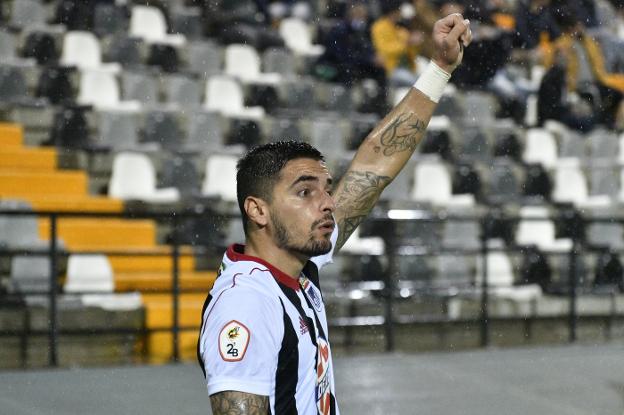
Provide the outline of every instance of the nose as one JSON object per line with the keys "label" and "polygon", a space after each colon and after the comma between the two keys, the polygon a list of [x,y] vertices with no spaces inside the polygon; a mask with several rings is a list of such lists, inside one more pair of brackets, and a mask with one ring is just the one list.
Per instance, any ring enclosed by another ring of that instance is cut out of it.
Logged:
{"label": "nose", "polygon": [[334,212],[336,208],[336,204],[334,199],[333,196],[325,192],[324,195],[321,205],[321,210],[324,212],[328,213],[332,213]]}

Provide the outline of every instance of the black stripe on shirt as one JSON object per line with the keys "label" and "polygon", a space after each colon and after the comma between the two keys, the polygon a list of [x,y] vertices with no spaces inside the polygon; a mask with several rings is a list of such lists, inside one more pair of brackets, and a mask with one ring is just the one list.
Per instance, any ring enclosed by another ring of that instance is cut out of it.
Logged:
{"label": "black stripe on shirt", "polygon": [[197,356],[200,367],[205,377],[206,377],[206,372],[203,360],[200,351],[200,346],[202,338],[204,327],[204,315],[208,306],[212,300],[212,297],[209,293],[203,305],[201,314],[202,318],[202,323],[199,330],[199,336],[197,344]]}
{"label": "black stripe on shirt", "polygon": [[284,306],[282,299],[280,297],[280,301],[283,311],[284,335],[278,357],[278,361],[275,379],[275,414],[294,415],[298,414],[296,404],[295,394],[298,381],[299,349],[298,351],[298,337],[294,328],[291,320]]}

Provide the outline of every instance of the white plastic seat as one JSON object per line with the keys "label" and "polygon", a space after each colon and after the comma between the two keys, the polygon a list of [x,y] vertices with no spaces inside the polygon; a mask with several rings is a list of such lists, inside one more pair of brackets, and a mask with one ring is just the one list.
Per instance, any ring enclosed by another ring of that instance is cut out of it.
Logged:
{"label": "white plastic seat", "polygon": [[243,92],[241,86],[232,78],[225,76],[214,76],[209,79],[206,85],[205,103],[204,105],[206,109],[218,112],[225,116],[237,118],[260,120],[264,117],[266,111],[261,107],[245,107]]}
{"label": "white plastic seat", "polygon": [[521,246],[535,245],[540,249],[547,251],[560,252],[566,252],[572,249],[573,242],[569,239],[556,239],[555,234],[555,224],[548,218],[548,209],[544,207],[536,207],[524,207],[520,209],[520,215],[522,219],[520,220],[516,234],[516,243]]}
{"label": "white plastic seat", "polygon": [[118,81],[114,74],[108,71],[94,70],[83,70],[81,72],[78,102],[82,104],[93,105],[96,109],[101,110],[130,111],[137,111],[141,109],[141,104],[137,101],[121,101],[120,96],[120,89]]}
{"label": "white plastic seat", "polygon": [[91,69],[110,70],[111,72],[118,73],[122,67],[117,63],[102,63],[101,57],[102,55],[99,41],[93,33],[84,31],[72,31],[66,33],[63,40],[63,49],[61,59],[61,64],[67,66],[75,66],[81,69]]}
{"label": "white plastic seat", "polygon": [[137,37],[142,39],[148,43],[161,43],[179,47],[184,45],[187,42],[185,36],[180,34],[168,34],[166,20],[161,10],[155,7],[147,6],[133,6],[131,12],[130,27],[129,31],[131,36]]}
{"label": "white plastic seat", "polygon": [[180,196],[178,189],[174,188],[156,188],[156,173],[153,165],[150,159],[146,155],[139,153],[127,152],[123,152],[116,155],[114,159],[111,178],[109,188],[109,196],[125,200],[140,200],[153,203],[174,203],[180,200]]}
{"label": "white plastic seat", "polygon": [[526,135],[526,141],[523,159],[528,163],[540,163],[546,168],[554,168],[557,162],[558,157],[557,144],[552,134],[547,130],[539,128],[532,128],[527,130]]}
{"label": "white plastic seat", "polygon": [[141,293],[136,292],[131,293],[113,294],[83,294],[80,299],[83,305],[89,307],[96,307],[112,311],[126,311],[140,309],[143,305]]}
{"label": "white plastic seat", "polygon": [[256,50],[252,46],[241,44],[233,44],[226,47],[225,52],[225,74],[238,78],[245,82],[264,84],[278,84],[281,80],[281,75],[277,73],[261,73],[261,60]]}
{"label": "white plastic seat", "polygon": [[589,196],[587,181],[583,172],[580,168],[580,163],[578,159],[560,159],[557,167],[555,171],[555,177],[553,193],[553,201],[572,203],[577,206],[590,208],[595,207],[608,207],[610,204],[610,197],[606,195],[596,196]]}
{"label": "white plastic seat", "polygon": [[105,255],[70,255],[68,259],[67,272],[67,279],[64,287],[65,293],[80,292],[114,292],[114,287],[113,272],[112,267],[108,259]]}
{"label": "white plastic seat", "polygon": [[[488,252],[486,257],[487,265],[487,272],[488,292],[492,295],[499,298],[520,302],[525,302],[533,300],[541,296],[542,292],[541,287],[536,284],[514,286],[514,275],[511,260],[506,252]],[[477,257],[475,277],[475,282],[476,286],[479,291],[483,280],[483,255]]]}
{"label": "white plastic seat", "polygon": [[383,255],[385,251],[385,247],[383,239],[380,237],[367,237],[361,238],[359,235],[359,228],[356,229],[345,243],[341,251],[357,255]]}
{"label": "white plastic seat", "polygon": [[236,191],[237,187],[235,178],[237,171],[236,167],[238,158],[232,155],[214,154],[209,156],[206,162],[205,176],[202,188],[202,194],[209,196],[219,196],[222,200],[233,202],[237,201],[237,196]]}
{"label": "white plastic seat", "polygon": [[286,18],[282,20],[279,29],[280,35],[284,40],[288,48],[297,54],[307,56],[319,56],[323,53],[325,48],[321,45],[316,45],[312,43],[312,38],[309,26],[302,20],[295,18]]}
{"label": "white plastic seat", "polygon": [[475,203],[474,195],[470,194],[458,195],[452,195],[452,182],[449,172],[444,164],[436,161],[423,161],[416,164],[414,183],[411,194],[413,200],[421,202],[428,202],[435,205],[450,206],[473,206]]}

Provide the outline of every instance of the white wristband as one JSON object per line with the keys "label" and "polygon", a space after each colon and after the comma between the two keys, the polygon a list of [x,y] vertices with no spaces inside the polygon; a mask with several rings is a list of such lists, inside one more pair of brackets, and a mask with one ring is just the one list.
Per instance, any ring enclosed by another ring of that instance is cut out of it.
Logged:
{"label": "white wristband", "polygon": [[445,71],[432,61],[430,61],[427,67],[413,86],[430,98],[433,102],[438,103],[451,76],[452,75]]}

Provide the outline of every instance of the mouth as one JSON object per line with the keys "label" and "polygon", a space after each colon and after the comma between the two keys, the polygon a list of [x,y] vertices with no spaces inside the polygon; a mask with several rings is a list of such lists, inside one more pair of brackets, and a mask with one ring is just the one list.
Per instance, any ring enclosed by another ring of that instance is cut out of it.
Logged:
{"label": "mouth", "polygon": [[333,232],[333,231],[335,227],[335,222],[333,221],[326,221],[322,223],[317,227],[322,231],[327,232]]}

